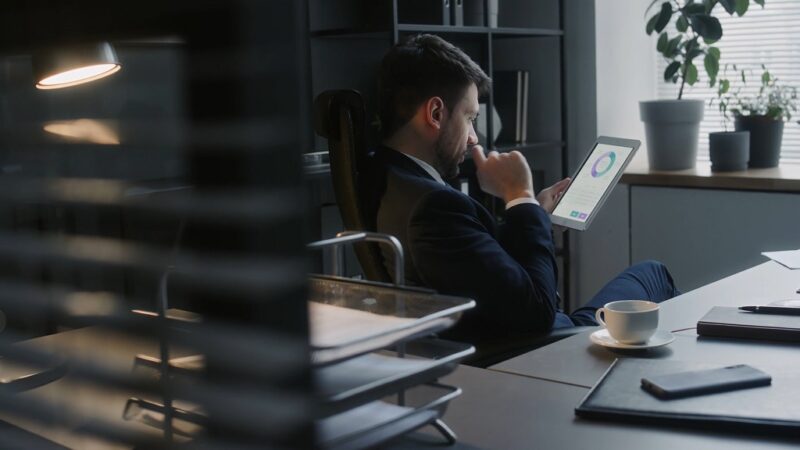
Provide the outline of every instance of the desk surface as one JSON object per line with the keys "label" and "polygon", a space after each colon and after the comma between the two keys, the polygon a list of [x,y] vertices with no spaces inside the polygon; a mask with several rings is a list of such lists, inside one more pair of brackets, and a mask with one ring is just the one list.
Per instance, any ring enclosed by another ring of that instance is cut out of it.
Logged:
{"label": "desk surface", "polygon": [[[129,397],[138,395],[119,389],[111,389],[72,381],[68,376],[44,386],[17,394],[20,402],[42,400],[52,405],[52,415],[64,418],[67,407],[73,414],[68,417],[75,427],[94,419],[101,419],[121,428],[140,434],[159,436],[159,431],[138,421],[126,421],[121,417],[124,407]],[[103,361],[103,367],[112,370],[130,371],[133,365],[134,356],[140,353],[158,355],[157,343],[148,339],[137,339],[105,329],[90,327],[46,336],[15,344],[20,346],[83,357],[90,351],[96,361]],[[130,447],[89,435],[78,433],[67,427],[54,426],[31,421],[8,414],[2,414],[0,420],[41,437],[42,441],[36,448],[69,448],[91,450],[126,449]],[[22,374],[10,373],[8,365],[0,365],[4,376],[14,377]],[[172,351],[175,357],[185,356],[177,351]],[[7,448],[0,441],[0,448]]]}
{"label": "desk surface", "polygon": [[[574,415],[574,409],[588,392],[586,388],[463,366],[443,381],[462,387],[464,394],[453,401],[444,419],[458,436],[463,448],[508,449],[588,449],[597,450],[646,449],[650,450],[703,449],[770,449],[797,448],[797,442],[789,439],[676,428],[584,420]],[[423,444],[408,437],[397,449],[414,448],[424,449],[445,448],[440,444]],[[432,430],[424,429],[425,436],[430,436]]]}
{"label": "desk surface", "polygon": [[694,330],[697,322],[712,306],[720,305],[737,306],[763,303],[784,298],[800,298],[795,292],[800,286],[800,270],[793,271],[773,262],[767,262],[662,303],[660,314],[660,328],[672,331],[676,334],[675,342],[666,347],[639,352],[611,351],[592,344],[589,339],[590,332],[579,334],[496,365],[490,369],[531,377],[583,386],[593,386],[615,358],[628,356],[654,358],[717,361],[721,363],[768,363],[772,361],[779,361],[800,366],[800,353],[796,345],[776,343],[702,338],[698,339]]}

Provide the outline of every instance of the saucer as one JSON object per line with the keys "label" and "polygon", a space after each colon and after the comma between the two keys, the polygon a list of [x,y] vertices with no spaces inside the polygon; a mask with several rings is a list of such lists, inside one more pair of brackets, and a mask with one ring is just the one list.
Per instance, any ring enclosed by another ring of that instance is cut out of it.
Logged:
{"label": "saucer", "polygon": [[626,344],[618,342],[610,336],[607,329],[604,328],[594,332],[590,336],[590,340],[594,343],[608,348],[627,349],[647,349],[660,347],[669,344],[674,341],[675,337],[671,332],[664,330],[657,330],[653,336],[645,343],[639,344]]}

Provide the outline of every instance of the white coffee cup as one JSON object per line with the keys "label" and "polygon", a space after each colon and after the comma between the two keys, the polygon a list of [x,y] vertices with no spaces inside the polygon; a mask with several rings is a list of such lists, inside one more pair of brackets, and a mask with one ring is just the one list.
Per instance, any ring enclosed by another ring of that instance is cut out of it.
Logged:
{"label": "white coffee cup", "polygon": [[659,304],[650,301],[640,300],[621,300],[608,303],[596,311],[596,321],[607,329],[611,337],[622,344],[640,344],[645,343],[657,331],[659,314]]}

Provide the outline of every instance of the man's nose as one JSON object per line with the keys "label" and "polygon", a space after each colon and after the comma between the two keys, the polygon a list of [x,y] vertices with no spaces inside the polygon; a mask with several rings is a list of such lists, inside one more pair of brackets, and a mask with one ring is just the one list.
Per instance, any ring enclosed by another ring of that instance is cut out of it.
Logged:
{"label": "man's nose", "polygon": [[478,138],[474,128],[474,125],[471,124],[469,128],[469,134],[467,144],[470,145],[476,145],[478,142]]}

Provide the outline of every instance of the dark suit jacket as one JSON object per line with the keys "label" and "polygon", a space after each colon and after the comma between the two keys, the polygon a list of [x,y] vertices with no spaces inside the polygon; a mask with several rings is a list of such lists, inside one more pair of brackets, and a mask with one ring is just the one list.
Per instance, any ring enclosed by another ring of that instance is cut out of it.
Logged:
{"label": "dark suit jacket", "polygon": [[[441,293],[469,297],[476,301],[477,307],[464,315],[460,323],[450,332],[450,336],[475,342],[481,339],[525,332],[550,330],[556,313],[557,272],[549,216],[540,206],[531,204],[517,205],[506,211],[506,223],[499,227],[488,211],[476,201],[451,187],[439,184],[417,164],[402,153],[386,148],[380,148],[374,153],[372,175],[373,208],[377,210],[377,230],[397,237],[404,244],[406,284],[428,287]],[[385,253],[384,260],[390,274],[394,274],[393,259]]]}

